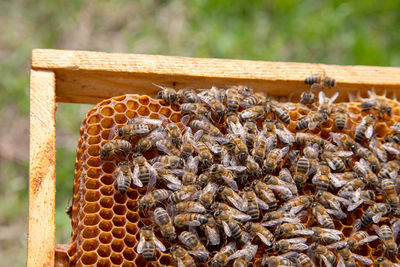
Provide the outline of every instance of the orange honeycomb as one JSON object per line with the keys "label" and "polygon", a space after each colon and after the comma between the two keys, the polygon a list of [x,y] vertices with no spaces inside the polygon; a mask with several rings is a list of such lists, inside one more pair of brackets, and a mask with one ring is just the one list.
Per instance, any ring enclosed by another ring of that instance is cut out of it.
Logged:
{"label": "orange honeycomb", "polygon": [[[145,225],[154,225],[148,214],[144,214],[138,211],[138,199],[145,194],[145,188],[137,188],[132,184],[126,194],[121,195],[116,187],[113,172],[116,167],[115,160],[100,160],[99,156],[100,148],[109,140],[113,139],[116,129],[127,123],[129,119],[139,116],[144,116],[154,119],[160,118],[159,114],[163,115],[171,122],[175,122],[180,126],[181,115],[179,111],[179,106],[165,106],[162,100],[155,100],[147,96],[125,95],[105,100],[89,111],[81,126],[80,132],[81,136],[78,145],[73,191],[72,228],[71,241],[67,244],[56,246],[56,266],[111,266],[115,265],[130,266],[169,266],[174,264],[170,254],[157,251],[154,261],[148,262],[141,255],[137,254],[136,249],[140,235],[139,230]],[[389,127],[400,120],[400,109],[397,101],[387,100],[389,104],[393,107],[392,116],[389,120],[378,119],[375,130],[379,139],[383,138],[392,131]],[[334,220],[336,229],[341,230],[346,238],[350,235],[354,221],[362,216],[368,206],[362,205],[349,214],[347,218],[342,220]],[[360,102],[347,103],[350,112],[356,114],[349,117],[350,127],[341,131],[354,137],[354,128],[368,112],[361,111]],[[372,258],[376,265],[376,259],[384,254],[379,240],[359,247],[357,253]],[[296,125],[301,118],[309,112],[304,106],[293,104],[295,108],[290,111],[291,121],[287,128],[294,133]],[[328,139],[330,131],[341,132],[336,127],[334,122],[331,118],[323,126],[321,131],[317,128],[311,132]],[[259,243],[259,248],[254,261],[255,266],[260,266],[262,257],[265,252],[265,246]],[[315,185],[307,184],[300,193],[305,194],[315,194]],[[308,216],[302,221],[310,227],[319,225],[312,217]],[[384,202],[383,195],[377,194],[377,202]],[[148,159],[153,156],[152,152],[147,152],[143,155]],[[162,241],[161,233],[156,230],[156,236]],[[371,226],[367,233],[376,234]],[[382,219],[387,221],[391,215]],[[400,262],[397,257],[393,262]],[[132,144],[137,140],[133,139]]]}

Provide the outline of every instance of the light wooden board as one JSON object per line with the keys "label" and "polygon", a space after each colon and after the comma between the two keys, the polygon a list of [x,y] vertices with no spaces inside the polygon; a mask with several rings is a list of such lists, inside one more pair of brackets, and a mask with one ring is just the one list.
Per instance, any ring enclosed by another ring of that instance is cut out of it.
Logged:
{"label": "light wooden board", "polygon": [[309,87],[304,84],[304,79],[312,74],[323,73],[336,79],[338,86],[327,91],[328,95],[340,89],[341,95],[339,100],[343,101],[347,99],[347,92],[361,91],[365,96],[368,89],[375,88],[378,93],[386,90],[390,93],[400,88],[400,68],[388,67],[354,66],[345,66],[302,63],[273,62],[219,59],[130,54],[115,54],[96,52],[56,50],[45,50],[39,49],[32,52],[32,68],[55,70],[57,79],[57,101],[62,102],[87,103],[97,103],[103,99],[127,93],[147,94],[153,97],[159,89],[151,83],[155,83],[165,86],[174,86],[178,88],[190,87],[195,88],[208,88],[213,85],[222,87],[234,84],[244,84],[268,93],[269,95],[298,97],[301,92]]}
{"label": "light wooden board", "polygon": [[53,71],[39,70],[31,70],[30,100],[30,172],[29,203],[28,253],[27,267],[48,266],[54,266],[55,246],[55,169],[56,165],[55,148],[55,75]]}

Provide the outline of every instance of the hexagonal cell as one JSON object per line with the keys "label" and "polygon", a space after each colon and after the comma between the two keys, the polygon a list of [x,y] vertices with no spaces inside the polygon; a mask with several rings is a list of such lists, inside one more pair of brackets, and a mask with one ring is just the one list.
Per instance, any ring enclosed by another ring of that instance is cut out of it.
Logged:
{"label": "hexagonal cell", "polygon": [[125,217],[123,216],[115,215],[112,220],[115,227],[116,226],[124,226],[126,222]]}
{"label": "hexagonal cell", "polygon": [[107,257],[111,254],[111,250],[109,245],[103,244],[102,244],[98,247],[97,252],[99,255],[99,256],[103,257]]}
{"label": "hexagonal cell", "polygon": [[111,222],[112,221],[108,221],[104,220],[105,221],[101,221],[99,225],[99,228],[103,231],[107,232],[111,231],[111,230],[113,226]]}
{"label": "hexagonal cell", "polygon": [[114,195],[114,199],[116,203],[122,204],[126,204],[125,203],[127,199],[126,195],[124,194],[122,194],[118,193]]}
{"label": "hexagonal cell", "polygon": [[83,220],[85,226],[96,225],[97,225],[100,219],[100,216],[96,214],[86,214],[84,218],[84,222]]}
{"label": "hexagonal cell", "polygon": [[114,213],[118,215],[124,215],[126,211],[126,209],[125,205],[117,204],[115,204],[113,208]]}
{"label": "hexagonal cell", "polygon": [[87,142],[89,145],[96,144],[100,143],[101,139],[101,136],[99,135],[95,136],[91,136],[89,137]]}
{"label": "hexagonal cell", "polygon": [[76,243],[72,243],[72,244],[69,248],[67,252],[68,256],[70,257],[76,253],[77,245]]}
{"label": "hexagonal cell", "polygon": [[101,134],[101,138],[105,140],[111,140],[115,137],[116,133],[112,130],[114,129],[103,129],[103,130]]}
{"label": "hexagonal cell", "polygon": [[103,116],[112,116],[114,113],[114,109],[112,107],[106,106],[107,107],[103,107],[100,112]]}
{"label": "hexagonal cell", "polygon": [[150,110],[151,111],[157,113],[159,110],[161,106],[161,105],[157,103],[149,103],[148,107]]}
{"label": "hexagonal cell", "polygon": [[138,232],[138,228],[135,224],[131,223],[127,223],[126,228],[127,232],[130,234],[134,235]]}
{"label": "hexagonal cell", "polygon": [[83,211],[86,213],[96,213],[98,212],[100,208],[99,204],[96,203],[98,202],[88,202],[88,204],[87,202],[83,208]]}
{"label": "hexagonal cell", "polygon": [[173,114],[172,114],[170,118],[172,122],[175,122],[176,123],[180,121],[181,119],[181,118],[180,114],[176,113],[175,113]]}
{"label": "hexagonal cell", "polygon": [[160,108],[159,113],[165,116],[165,117],[169,117],[171,113],[171,110],[167,107],[161,107],[161,110]]}
{"label": "hexagonal cell", "polygon": [[125,229],[122,227],[114,227],[112,230],[112,235],[116,238],[120,238],[120,239],[124,237],[125,235]]}
{"label": "hexagonal cell", "polygon": [[151,113],[150,112],[148,108],[144,106],[140,106],[138,110],[137,111],[139,115],[143,116],[147,116]]}
{"label": "hexagonal cell", "polygon": [[128,121],[126,116],[123,114],[116,114],[114,117],[116,123],[120,124],[124,124],[128,122],[126,121]]}
{"label": "hexagonal cell", "polygon": [[119,253],[113,253],[110,258],[112,262],[112,263],[120,265],[123,262],[123,258],[121,254]]}
{"label": "hexagonal cell", "polygon": [[136,260],[135,258],[135,262],[136,266],[146,266],[147,262],[142,255],[137,255]]}
{"label": "hexagonal cell", "polygon": [[115,181],[112,175],[106,174],[107,175],[103,175],[100,179],[101,182],[105,185],[113,185]]}
{"label": "hexagonal cell", "polygon": [[111,209],[107,209],[105,208],[101,210],[100,213],[101,218],[108,220],[111,220],[113,216],[113,213]]}
{"label": "hexagonal cell", "polygon": [[139,104],[137,101],[133,100],[128,100],[126,103],[127,107],[132,110],[136,110],[138,108]]}
{"label": "hexagonal cell", "polygon": [[108,129],[106,128],[112,128],[114,126],[114,122],[113,118],[109,117],[105,117],[107,118],[103,118],[100,124],[101,124],[102,128]]}
{"label": "hexagonal cell", "polygon": [[87,166],[95,167],[99,167],[101,163],[99,158],[97,157],[91,157],[85,162],[89,165]]}
{"label": "hexagonal cell", "polygon": [[102,197],[100,201],[100,205],[105,208],[110,208],[112,207],[114,203],[113,202],[113,198],[111,197]]}
{"label": "hexagonal cell", "polygon": [[114,163],[112,162],[104,162],[102,168],[102,169],[105,173],[112,174],[114,171],[116,167]]}
{"label": "hexagonal cell", "polygon": [[132,250],[134,249],[129,248],[126,248],[123,252],[123,256],[126,260],[133,261],[135,257],[136,253]]}
{"label": "hexagonal cell", "polygon": [[99,122],[100,120],[100,116],[97,114],[89,116],[87,120],[87,124],[94,124]]}
{"label": "hexagonal cell", "polygon": [[81,258],[82,263],[88,265],[94,264],[97,260],[97,254],[94,252],[86,252],[85,254],[84,252]]}
{"label": "hexagonal cell", "polygon": [[166,255],[162,255],[164,256],[161,256],[160,261],[159,259],[160,264],[164,265],[169,266],[173,265],[173,261],[171,256]]}
{"label": "hexagonal cell", "polygon": [[131,199],[136,200],[138,197],[138,192],[135,190],[130,190],[127,192],[127,196]]}
{"label": "hexagonal cell", "polygon": [[85,200],[89,202],[94,202],[98,200],[99,198],[100,200],[100,193],[98,191],[92,190],[88,190],[85,194]]}
{"label": "hexagonal cell", "polygon": [[86,131],[88,135],[95,136],[97,136],[99,133],[101,129],[100,125],[96,124],[92,125],[90,125],[87,129],[87,131]]}
{"label": "hexagonal cell", "polygon": [[116,104],[115,104],[114,108],[116,112],[122,113],[126,111],[127,108],[125,104],[123,103],[118,103]]}
{"label": "hexagonal cell", "polygon": [[126,216],[126,217],[129,222],[134,223],[138,222],[139,218],[139,217],[138,213],[129,211],[128,212]]}
{"label": "hexagonal cell", "polygon": [[134,245],[135,245],[137,241],[134,235],[127,234],[125,238],[124,239],[124,243],[125,243],[127,247],[134,247]]}
{"label": "hexagonal cell", "polygon": [[100,175],[100,170],[101,169],[92,167],[88,169],[86,173],[87,176],[91,178],[98,178]]}
{"label": "hexagonal cell", "polygon": [[96,179],[88,179],[85,183],[85,185],[86,189],[91,190],[89,189],[93,189],[95,190],[99,188],[100,184],[98,180]]}
{"label": "hexagonal cell", "polygon": [[85,240],[82,245],[83,250],[86,251],[92,251],[96,249],[98,247],[99,243],[96,239],[88,239],[90,240]]}
{"label": "hexagonal cell", "polygon": [[82,233],[82,237],[86,239],[94,238],[99,234],[99,230],[98,230],[97,226],[89,226],[85,227]]}
{"label": "hexagonal cell", "polygon": [[104,244],[107,244],[111,242],[112,240],[113,239],[111,234],[110,233],[106,233],[105,232],[101,233],[99,237],[99,241]]}
{"label": "hexagonal cell", "polygon": [[107,259],[99,259],[97,262],[96,266],[99,267],[110,267],[111,265],[110,261]]}
{"label": "hexagonal cell", "polygon": [[99,156],[100,149],[98,145],[91,145],[90,147],[89,145],[88,151],[87,149],[89,155],[92,156],[96,157]]}
{"label": "hexagonal cell", "polygon": [[101,195],[102,194],[104,196],[112,196],[114,193],[114,186],[112,185],[105,185],[100,188]]}
{"label": "hexagonal cell", "polygon": [[130,119],[135,118],[137,116],[137,112],[130,110],[129,109],[126,113],[127,118]]}

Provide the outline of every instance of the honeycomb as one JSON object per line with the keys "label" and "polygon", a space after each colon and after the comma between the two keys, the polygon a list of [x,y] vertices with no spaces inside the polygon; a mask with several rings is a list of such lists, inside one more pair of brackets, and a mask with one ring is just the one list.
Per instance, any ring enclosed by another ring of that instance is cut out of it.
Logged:
{"label": "honeycomb", "polygon": [[[155,226],[149,215],[138,210],[138,199],[145,194],[146,188],[136,188],[133,184],[124,195],[120,194],[116,187],[113,175],[117,163],[115,159],[101,160],[99,156],[100,149],[108,140],[112,140],[115,136],[115,130],[127,123],[129,119],[139,116],[144,116],[153,119],[159,119],[161,114],[171,122],[177,123],[180,127],[181,116],[178,105],[166,106],[162,100],[155,100],[147,96],[131,95],[125,95],[105,100],[89,111],[82,124],[80,131],[81,137],[78,144],[77,156],[73,189],[73,201],[71,222],[72,226],[71,241],[67,244],[56,246],[56,266],[63,266],[169,266],[174,265],[173,259],[168,252],[168,244],[165,254],[156,249],[156,255],[153,261],[147,261],[135,251],[140,237],[140,230],[143,226],[150,225]],[[355,127],[367,114],[375,111],[362,111],[360,102],[345,103],[353,116],[349,116],[350,126],[340,131],[336,127],[332,118],[323,125],[322,130],[317,127],[311,132],[327,139],[330,132],[341,132],[346,133],[353,137]],[[396,100],[386,100],[393,109],[391,118],[385,121],[378,119],[375,128],[376,135],[379,141],[392,131],[389,127],[400,120],[400,108]],[[335,227],[343,232],[344,237],[349,237],[354,221],[362,216],[368,206],[363,203],[359,208],[348,214],[348,218],[340,220],[334,219]],[[362,245],[356,252],[361,255],[369,257],[377,264],[376,259],[384,255],[379,239],[368,244]],[[295,128],[298,121],[310,111],[299,104],[292,104],[295,108],[290,113],[291,122],[287,127],[291,132],[296,132]],[[265,246],[257,242],[259,247],[254,260],[255,266],[260,266],[262,258],[265,252]],[[319,225],[312,216],[309,208],[308,216],[302,219],[303,223],[310,227]],[[314,184],[308,184],[298,193],[314,195],[316,191]],[[163,241],[159,228],[154,227],[156,236]],[[148,159],[153,157],[155,152],[151,151],[143,154]],[[384,202],[384,196],[378,193],[376,202]],[[389,213],[382,221],[387,223],[393,213]],[[371,235],[376,234],[371,226],[367,231]],[[400,262],[397,256],[392,262]],[[135,143],[138,139],[132,138],[131,143]],[[206,263],[198,266],[210,266]],[[276,255],[275,251],[269,254]]]}

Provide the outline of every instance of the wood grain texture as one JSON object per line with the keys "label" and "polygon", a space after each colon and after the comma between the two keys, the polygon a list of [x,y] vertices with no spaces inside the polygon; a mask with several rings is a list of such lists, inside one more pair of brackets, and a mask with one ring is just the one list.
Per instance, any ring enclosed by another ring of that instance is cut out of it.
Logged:
{"label": "wood grain texture", "polygon": [[30,160],[29,213],[28,246],[28,254],[27,267],[48,266],[54,266],[55,246],[55,169],[56,162],[55,153],[55,73],[52,71],[40,70],[31,70],[30,100]]}

